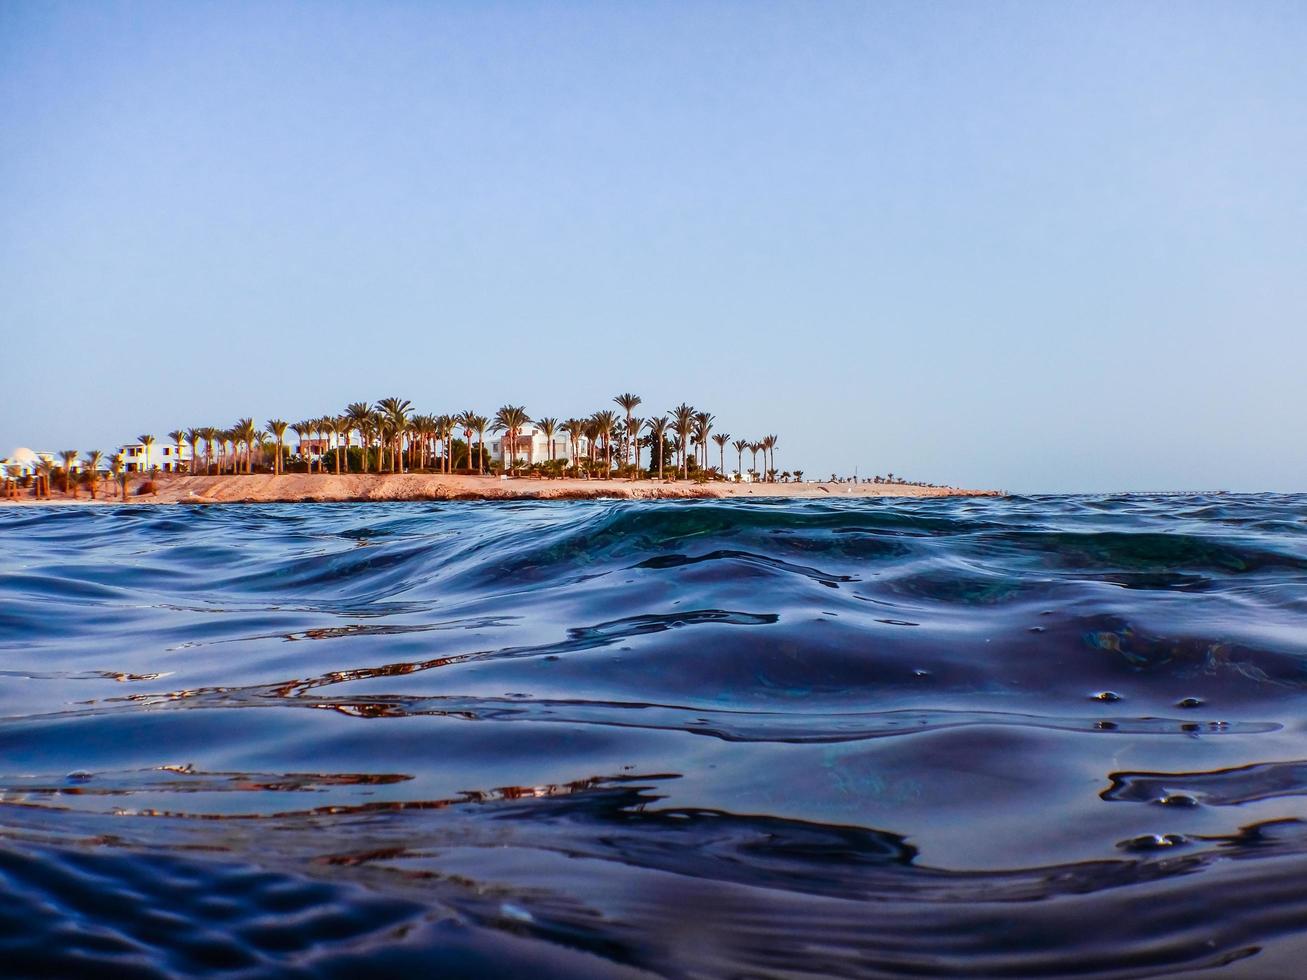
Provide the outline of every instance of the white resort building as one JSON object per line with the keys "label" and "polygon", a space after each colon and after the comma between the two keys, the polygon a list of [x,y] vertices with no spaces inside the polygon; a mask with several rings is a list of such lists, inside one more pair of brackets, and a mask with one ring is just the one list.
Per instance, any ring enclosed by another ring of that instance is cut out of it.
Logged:
{"label": "white resort building", "polygon": [[[535,424],[528,424],[519,431],[516,441],[516,456],[519,462],[528,465],[553,458],[571,462],[572,457],[572,442],[566,433],[556,431],[551,441]],[[499,459],[506,468],[509,464],[509,442],[505,434],[500,433],[487,441],[487,458]],[[579,451],[583,457],[588,453],[589,443],[585,437],[579,437]]]}
{"label": "white resort building", "polygon": [[171,443],[161,444],[156,442],[147,450],[143,443],[131,442],[123,445],[117,454],[127,472],[147,472],[156,465],[162,472],[178,472],[188,466],[191,457],[190,446],[183,442],[179,453],[177,445]]}
{"label": "white resort building", "polygon": [[37,452],[25,447],[20,447],[13,450],[8,457],[0,461],[0,466],[4,467],[7,477],[18,479],[33,475],[40,464],[43,460],[52,464],[56,463],[56,457],[54,453],[46,451]]}

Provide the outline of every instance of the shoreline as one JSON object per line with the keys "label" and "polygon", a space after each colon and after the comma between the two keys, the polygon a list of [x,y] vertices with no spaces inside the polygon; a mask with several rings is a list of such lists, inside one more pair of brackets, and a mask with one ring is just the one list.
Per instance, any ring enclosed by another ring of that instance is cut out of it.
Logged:
{"label": "shoreline", "polygon": [[433,474],[293,474],[274,476],[270,474],[165,477],[157,481],[158,493],[136,497],[133,490],[145,481],[137,479],[129,486],[129,498],[123,502],[113,481],[102,481],[98,498],[92,501],[84,487],[76,499],[53,488],[50,499],[34,499],[27,490],[18,500],[0,500],[0,505],[70,505],[95,506],[143,504],[292,503],[363,502],[454,500],[631,499],[799,499],[893,497],[911,498],[979,496],[1003,496],[1000,491],[890,484],[806,483],[749,484],[610,480],[503,478]]}

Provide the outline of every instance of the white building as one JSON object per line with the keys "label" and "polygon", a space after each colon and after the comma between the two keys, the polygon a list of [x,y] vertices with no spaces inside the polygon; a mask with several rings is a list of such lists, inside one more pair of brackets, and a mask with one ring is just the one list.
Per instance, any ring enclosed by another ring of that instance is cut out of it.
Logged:
{"label": "white building", "polygon": [[[570,462],[572,458],[572,443],[568,434],[556,431],[551,442],[535,424],[528,424],[519,430],[516,440],[516,456],[519,462],[528,465],[553,459]],[[490,458],[498,458],[506,468],[509,464],[509,441],[503,432],[488,440],[487,451]],[[579,450],[582,458],[588,454],[589,442],[583,435],[579,440]]]}
{"label": "white building", "polygon": [[191,458],[190,446],[184,442],[179,449],[173,443],[162,444],[155,442],[147,452],[144,443],[132,442],[123,445],[117,454],[127,472],[147,472],[156,465],[162,472],[178,472],[183,469],[187,469]]}
{"label": "white building", "polygon": [[55,464],[56,460],[55,454],[51,452],[36,452],[25,447],[19,447],[12,451],[8,457],[0,461],[0,465],[3,465],[8,476],[15,479],[33,475],[42,460]]}

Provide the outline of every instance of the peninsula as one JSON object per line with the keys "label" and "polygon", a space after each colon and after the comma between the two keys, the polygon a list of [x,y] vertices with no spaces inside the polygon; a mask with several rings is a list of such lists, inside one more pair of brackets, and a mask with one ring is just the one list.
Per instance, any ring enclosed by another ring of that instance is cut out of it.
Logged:
{"label": "peninsula", "polygon": [[[201,426],[169,432],[166,443],[147,433],[111,452],[66,450],[56,453],[18,449],[0,463],[2,500],[170,503],[380,501],[449,499],[724,498],[921,497],[996,494],[908,481],[890,474],[867,479],[805,480],[803,471],[776,468],[777,435],[731,441],[731,434],[715,430],[716,416],[683,403],[661,416],[643,420],[634,414],[643,399],[625,392],[612,400],[622,411],[600,410],[584,418],[531,417],[522,406],[505,405],[491,418],[472,411],[438,416],[415,414],[409,401],[397,397],[351,404],[342,412],[294,423],[270,418],[263,429],[247,416],[228,428]],[[298,437],[293,448],[286,439],[290,431]]]}

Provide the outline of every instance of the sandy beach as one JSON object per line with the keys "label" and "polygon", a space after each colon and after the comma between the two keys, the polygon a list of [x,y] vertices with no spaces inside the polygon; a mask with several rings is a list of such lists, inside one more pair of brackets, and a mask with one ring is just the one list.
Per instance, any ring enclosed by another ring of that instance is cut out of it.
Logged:
{"label": "sandy beach", "polygon": [[[179,504],[290,502],[336,502],[481,499],[591,499],[756,498],[907,497],[999,496],[999,491],[889,484],[805,483],[749,484],[606,480],[561,479],[557,480],[416,474],[298,474],[275,476],[269,474],[165,477],[157,482],[157,494],[137,495],[142,479],[131,480],[128,503]],[[76,499],[65,495],[56,486],[49,500],[35,500],[27,490],[16,500],[2,501],[9,505],[66,503],[88,505],[122,504],[116,485],[104,481],[94,502],[83,487]]]}

